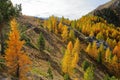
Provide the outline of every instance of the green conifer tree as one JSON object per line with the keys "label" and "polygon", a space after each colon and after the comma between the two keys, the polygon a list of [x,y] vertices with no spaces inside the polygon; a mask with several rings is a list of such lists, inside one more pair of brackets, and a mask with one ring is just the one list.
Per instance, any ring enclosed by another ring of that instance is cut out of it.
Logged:
{"label": "green conifer tree", "polygon": [[40,51],[44,50],[45,48],[45,40],[41,32],[38,39],[38,47]]}

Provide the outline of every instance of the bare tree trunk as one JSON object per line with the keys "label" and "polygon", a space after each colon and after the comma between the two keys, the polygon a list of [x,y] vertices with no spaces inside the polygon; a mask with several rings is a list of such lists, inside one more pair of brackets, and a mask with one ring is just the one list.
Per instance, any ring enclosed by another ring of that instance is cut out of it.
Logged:
{"label": "bare tree trunk", "polygon": [[5,40],[4,42],[4,36],[2,30],[0,34],[1,38],[1,55],[5,54],[4,53],[4,44]]}
{"label": "bare tree trunk", "polygon": [[1,47],[1,55],[4,54],[4,41],[3,36],[4,38],[2,30],[3,26],[4,28],[4,23],[1,23],[0,26],[0,39],[1,43],[0,41]]}
{"label": "bare tree trunk", "polygon": [[16,72],[16,76],[18,79],[19,80],[20,79],[19,68],[19,64],[18,64]]}

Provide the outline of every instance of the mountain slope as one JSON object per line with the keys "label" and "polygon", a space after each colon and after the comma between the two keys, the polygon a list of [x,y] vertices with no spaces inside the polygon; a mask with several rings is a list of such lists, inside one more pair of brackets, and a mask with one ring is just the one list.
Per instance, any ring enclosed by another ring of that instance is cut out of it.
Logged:
{"label": "mountain slope", "polygon": [[[26,16],[22,16],[18,18],[18,20],[19,24],[26,25],[21,28],[25,28],[23,27],[27,26],[27,28],[24,33],[31,41],[31,42],[35,47],[37,43],[36,43],[40,32],[42,32],[45,39],[46,45],[46,49],[42,52],[41,52],[37,49],[30,46],[24,46],[25,50],[31,58],[33,61],[33,67],[32,72],[31,70],[33,77],[34,75],[34,80],[39,80],[39,78],[41,78],[45,80],[49,80],[47,76],[48,75],[47,72],[48,68],[51,67],[52,71],[54,77],[53,80],[63,80],[63,74],[61,70],[61,61],[64,53],[63,53],[66,47],[66,43],[63,42],[59,36],[55,35],[55,34],[48,31],[42,27],[43,22],[41,19],[40,24],[37,23],[37,19],[33,17]],[[84,42],[85,41],[80,41],[81,43],[81,53],[79,63],[77,67],[77,71],[74,76],[71,77],[72,80],[73,80],[73,78],[77,77],[80,79],[78,80],[83,80],[84,72],[85,72],[82,68],[82,66],[81,66],[84,61],[85,60],[89,62],[89,63],[94,65],[95,67],[96,65],[95,70],[95,79],[99,80],[103,80],[104,77],[107,72],[100,67],[99,64],[98,64],[85,53],[84,50],[85,50],[87,46]],[[76,32],[77,36],[80,36],[79,32]]]}
{"label": "mountain slope", "polygon": [[[19,24],[19,28],[18,28],[21,32],[21,39],[26,40],[26,43],[23,48],[27,54],[28,55],[29,55],[33,63],[32,66],[32,68],[28,77],[29,77],[29,80],[50,80],[49,77],[50,79],[48,72],[49,67],[52,70],[53,80],[64,80],[63,71],[62,73],[61,66],[61,61],[63,57],[65,49],[67,44],[64,42],[62,40],[60,36],[52,32],[51,32],[44,28],[43,21],[43,19],[35,18],[36,17],[24,16],[23,15],[18,18],[17,19],[17,20]],[[82,38],[81,40],[81,37],[86,37],[83,34],[76,29],[75,31],[74,29],[75,35],[75,36],[79,38],[80,40],[80,47],[81,45],[80,58],[77,67],[73,76],[70,76],[70,77],[72,80],[77,77],[78,79],[79,80],[83,80],[84,75],[85,71],[83,70],[82,65],[84,61],[87,61],[89,64],[94,66],[94,73],[95,80],[103,80],[105,76],[105,75],[109,73],[108,69],[106,69],[106,67],[98,63],[88,55],[85,51],[87,44],[86,44],[84,39]],[[45,50],[41,51],[39,51],[37,46],[37,42],[40,32],[42,33],[45,39]],[[0,76],[0,80],[7,77],[7,75],[6,74],[4,78],[4,76]],[[71,29],[73,28],[68,28]],[[1,75],[3,74],[2,72]]]}
{"label": "mountain slope", "polygon": [[[42,78],[44,80],[49,80],[48,74],[47,72],[49,68],[51,68],[53,76],[54,76],[53,80],[63,80],[64,78],[63,73],[61,69],[61,63],[64,53],[64,52],[66,48],[66,42],[63,42],[62,39],[59,34],[55,34],[54,32],[50,32],[46,27],[45,29],[44,19],[34,18],[36,17],[25,16],[21,16],[17,19],[20,26],[20,28],[23,29],[21,34],[25,34],[26,36],[25,38],[31,39],[30,40],[29,44],[25,45],[24,48],[25,50],[31,58],[33,62],[32,68],[31,71],[31,75],[32,75],[34,79],[32,80],[39,80],[39,78]],[[105,65],[99,63],[89,55],[85,52],[85,50],[87,46],[87,44],[85,40],[86,35],[78,30],[69,26],[68,26],[69,28],[67,29],[73,29],[75,33],[74,35],[79,38],[81,45],[80,57],[79,62],[77,66],[76,71],[74,74],[74,76],[71,76],[71,78],[72,80],[77,77],[78,78],[80,78],[77,80],[83,80],[84,74],[85,72],[82,67],[82,63],[85,61],[89,62],[89,64],[94,66],[95,68],[94,67],[95,76],[94,74],[95,80],[103,80],[107,73],[108,74],[113,75],[113,73],[109,71],[109,69],[104,66]],[[46,50],[40,51],[39,51],[37,46],[37,42],[40,32],[42,33],[45,39],[45,44],[46,42],[45,49]],[[97,20],[93,21],[95,25],[95,23],[99,23],[104,19],[97,18]],[[105,22],[103,21],[103,24],[108,24]],[[57,22],[56,24],[60,23],[58,22],[60,21],[56,21]],[[94,18],[92,15],[92,19]],[[85,23],[85,22],[84,20],[83,23]],[[87,26],[84,24],[85,27]],[[111,26],[106,26],[109,27]],[[25,31],[24,29],[25,27]]]}
{"label": "mountain slope", "polygon": [[116,26],[120,26],[120,0],[111,0],[111,1],[107,3],[100,6],[88,14],[98,16],[103,18],[104,19],[109,23],[111,23],[115,25]]}

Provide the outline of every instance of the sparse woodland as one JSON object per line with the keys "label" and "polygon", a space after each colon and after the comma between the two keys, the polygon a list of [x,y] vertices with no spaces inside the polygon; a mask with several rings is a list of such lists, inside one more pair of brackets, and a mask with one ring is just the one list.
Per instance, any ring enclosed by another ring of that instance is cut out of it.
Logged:
{"label": "sparse woodland", "polygon": [[[115,25],[109,23],[105,20],[99,16],[87,15],[77,20],[71,20],[64,18],[65,17],[59,18],[54,16],[50,16],[48,19],[44,19],[42,20],[39,18],[30,17],[31,21],[31,22],[27,21],[22,21],[20,12],[21,10],[21,4],[17,7],[13,7],[11,1],[9,0],[5,0],[5,3],[4,1],[0,2],[0,35],[1,33],[0,40],[1,49],[0,62],[0,74],[5,73],[9,78],[10,76],[10,80],[58,80],[54,77],[59,74],[62,78],[60,79],[65,80],[95,80],[99,78],[98,80],[119,80],[120,78],[120,27],[116,27]],[[12,8],[7,10],[10,12],[15,14],[7,14],[6,10],[3,7],[7,5]],[[48,69],[47,71],[40,72],[41,66],[43,66],[42,61],[46,64],[43,68]],[[97,70],[100,70],[102,77],[98,77]],[[35,78],[37,74],[41,78]],[[23,20],[27,20],[25,16]],[[25,25],[24,22],[28,22]],[[7,30],[3,29],[7,27]],[[81,37],[81,33],[83,36],[85,37]],[[4,6],[1,4],[4,3]],[[32,22],[32,19],[33,19],[34,22]],[[5,36],[6,34],[6,37],[2,37]],[[9,1],[9,3],[6,2]]]}

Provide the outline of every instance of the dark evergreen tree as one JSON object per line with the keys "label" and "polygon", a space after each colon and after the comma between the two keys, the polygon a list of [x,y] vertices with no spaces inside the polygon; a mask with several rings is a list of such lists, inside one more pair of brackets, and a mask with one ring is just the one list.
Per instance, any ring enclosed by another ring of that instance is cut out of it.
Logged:
{"label": "dark evergreen tree", "polygon": [[51,68],[49,66],[47,73],[48,73],[48,77],[52,80],[53,80],[53,76]]}
{"label": "dark evergreen tree", "polygon": [[64,80],[70,80],[70,78],[69,74],[65,73],[67,74],[64,74]]}
{"label": "dark evergreen tree", "polygon": [[90,63],[89,62],[85,60],[84,62],[83,60],[82,67],[85,72],[86,70],[90,65]]}
{"label": "dark evergreen tree", "polygon": [[102,63],[102,53],[100,53],[102,52],[98,53],[97,62]]}
{"label": "dark evergreen tree", "polygon": [[45,48],[45,40],[41,32],[38,39],[38,47],[40,51],[44,50]]}
{"label": "dark evergreen tree", "polygon": [[3,55],[4,51],[4,38],[3,33],[6,33],[2,31],[2,28],[6,26],[4,25],[9,22],[13,17],[16,17],[20,14],[21,10],[21,5],[17,5],[14,7],[11,1],[12,0],[0,0],[0,32],[1,46],[1,52]]}

